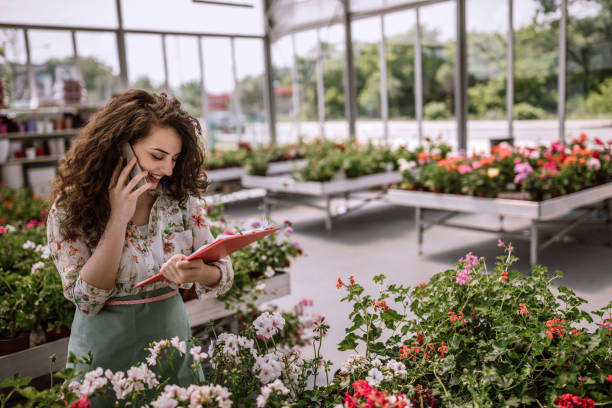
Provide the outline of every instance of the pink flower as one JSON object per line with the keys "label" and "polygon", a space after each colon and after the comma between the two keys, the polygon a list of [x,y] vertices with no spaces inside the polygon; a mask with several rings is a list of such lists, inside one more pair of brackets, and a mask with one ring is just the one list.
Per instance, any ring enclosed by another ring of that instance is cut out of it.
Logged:
{"label": "pink flower", "polygon": [[74,402],[71,404],[71,408],[92,408],[92,406],[87,396],[83,396],[78,400]]}
{"label": "pink flower", "polygon": [[291,244],[297,249],[300,249],[301,247],[299,243],[299,242],[296,241]]}
{"label": "pink flower", "polygon": [[234,235],[235,233],[235,232],[229,229],[227,229],[223,231],[223,235]]}
{"label": "pink flower", "polygon": [[551,150],[554,152],[563,152],[565,149],[564,145],[560,142],[558,141],[554,141],[556,142],[551,143]]}
{"label": "pink flower", "polygon": [[461,164],[463,165],[460,165],[458,170],[460,174],[464,174],[472,172],[472,167],[466,164]]}
{"label": "pink flower", "polygon": [[505,245],[501,239],[498,239],[497,247],[505,247]]}
{"label": "pink flower", "polygon": [[0,227],[0,235],[7,233],[7,231],[5,227],[1,226]]}
{"label": "pink flower", "polygon": [[598,170],[601,168],[601,164],[599,160],[596,158],[593,157],[589,158],[586,164],[588,165],[586,166],[592,169],[597,170]]}
{"label": "pink flower", "polygon": [[294,231],[292,227],[289,226],[285,228],[285,232],[288,233],[292,233]]}
{"label": "pink flower", "polygon": [[38,221],[33,219],[29,221],[27,225],[27,228],[32,228],[32,227],[41,225],[42,224]]}

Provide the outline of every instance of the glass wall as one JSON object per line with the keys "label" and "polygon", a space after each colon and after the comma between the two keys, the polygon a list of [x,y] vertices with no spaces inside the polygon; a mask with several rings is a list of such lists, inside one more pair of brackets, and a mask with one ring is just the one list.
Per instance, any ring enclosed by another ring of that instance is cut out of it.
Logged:
{"label": "glass wall", "polygon": [[609,23],[612,17],[612,3],[601,0],[576,0],[568,6],[568,20],[567,87],[567,108],[568,118],[583,119],[610,119],[612,112],[612,61],[610,57],[612,53],[612,29]]}
{"label": "glass wall", "polygon": [[177,97],[181,102],[183,107],[191,114],[198,118],[202,116],[202,106],[199,56],[198,49],[198,37],[188,36],[166,35],[166,47],[168,66],[168,76],[169,92]]}
{"label": "glass wall", "polygon": [[275,96],[275,105],[277,125],[277,141],[280,143],[285,143],[291,140],[296,140],[298,135],[298,130],[294,121],[295,117],[294,105],[293,101],[294,95],[292,70],[294,66],[293,61],[293,56],[292,35],[282,37],[282,38],[271,45],[271,49],[273,73],[273,84]]}
{"label": "glass wall", "polygon": [[102,105],[106,103],[114,93],[119,92],[119,68],[116,35],[112,33],[82,32],[76,32],[77,47],[81,76],[84,82],[87,93],[86,97],[89,104],[96,105]]}
{"label": "glass wall", "polygon": [[320,28],[321,47],[323,62],[323,77],[325,112],[325,133],[326,137],[336,140],[340,140],[348,138],[348,126],[345,120],[346,116],[345,111],[344,70],[345,68],[345,43],[344,26],[338,24]]}
{"label": "glass wall", "polygon": [[237,38],[235,41],[236,63],[237,86],[240,94],[241,119],[245,126],[245,133],[246,139],[256,144],[261,144],[268,143],[264,91],[265,67],[262,40],[256,39],[243,39]]}
{"label": "glass wall", "polygon": [[451,121],[454,117],[454,94],[456,31],[456,2],[444,2],[420,8],[420,17],[422,48],[423,86],[423,136],[432,138],[440,137],[456,145],[456,123]]}
{"label": "glass wall", "polygon": [[27,61],[26,50],[23,30],[15,29],[0,29],[0,48],[4,50],[4,55],[0,54],[0,78],[2,79],[5,95],[4,104],[17,107],[25,107],[29,106],[30,94],[27,76],[27,69],[26,65]]}
{"label": "glass wall", "polygon": [[363,119],[381,119],[380,88],[380,59],[379,50],[381,38],[381,32],[380,17],[373,17],[352,22],[352,35],[354,56],[356,93],[357,97],[358,118]]}
{"label": "glass wall", "polygon": [[[295,34],[295,41],[297,61],[297,71],[299,84],[300,88],[299,92],[300,100],[300,120],[306,122],[313,121],[318,121],[317,104],[316,75],[317,49],[317,34],[315,30],[301,32]],[[302,131],[309,133],[319,134],[311,125],[303,124]]]}
{"label": "glass wall", "polygon": [[[559,13],[558,0],[543,2],[535,0],[514,0],[515,59],[514,94],[514,119],[520,121],[515,124],[515,133],[523,137],[529,135],[530,139],[542,140],[558,138],[557,110],[558,106],[558,75]],[[520,123],[524,120],[539,120],[551,120],[547,122]]]}
{"label": "glass wall", "polygon": [[236,117],[234,107],[234,81],[232,71],[232,57],[230,40],[226,38],[203,38],[204,72],[205,84],[208,112],[208,142],[210,147],[233,148],[238,140],[238,135],[243,129]]}
{"label": "glass wall", "polygon": [[79,79],[78,72],[74,64],[74,53],[72,43],[71,33],[67,31],[51,30],[28,30],[31,54],[31,60],[34,71],[38,100],[39,105],[52,104],[57,100],[64,100],[69,103],[77,103],[81,100],[80,96],[70,95],[65,91],[64,83]]}
{"label": "glass wall", "polygon": [[125,36],[126,48],[126,54],[128,70],[128,78],[130,87],[157,92],[165,91],[164,86],[165,78],[162,45],[162,40],[160,35],[135,34],[128,34]]}

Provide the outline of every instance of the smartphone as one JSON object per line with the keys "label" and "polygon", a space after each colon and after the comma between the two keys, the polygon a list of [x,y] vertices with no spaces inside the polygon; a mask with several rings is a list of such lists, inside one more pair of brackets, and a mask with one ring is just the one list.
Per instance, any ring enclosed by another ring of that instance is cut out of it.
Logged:
{"label": "smartphone", "polygon": [[[122,147],[122,155],[126,160],[126,164],[130,162],[135,155],[131,146],[129,143],[125,143]],[[139,175],[142,171],[142,170],[137,162],[132,169],[129,175],[130,179],[131,179]],[[147,183],[146,182],[146,178],[142,178],[137,184],[135,188],[136,189]]]}

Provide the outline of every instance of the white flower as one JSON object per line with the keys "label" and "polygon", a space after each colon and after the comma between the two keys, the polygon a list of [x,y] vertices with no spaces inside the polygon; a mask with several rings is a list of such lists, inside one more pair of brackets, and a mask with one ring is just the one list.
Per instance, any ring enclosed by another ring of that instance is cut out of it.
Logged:
{"label": "white flower", "polygon": [[270,394],[274,392],[278,392],[283,395],[288,395],[289,391],[282,382],[277,378],[275,381],[269,384],[262,387],[261,390],[261,394],[257,397],[256,402],[257,404],[257,408],[264,408],[270,395]]}
{"label": "white flower", "polygon": [[353,354],[345,361],[340,369],[340,374],[349,374],[353,372],[358,369],[362,369],[365,368],[366,358],[365,360],[365,355],[359,354]]}
{"label": "white flower", "polygon": [[179,338],[176,336],[171,339],[171,345],[181,352],[183,354],[187,353],[186,352],[186,343],[183,341],[179,341]]}
{"label": "white flower", "polygon": [[285,321],[282,317],[278,312],[271,313],[267,312],[263,312],[253,323],[253,327],[254,326],[256,330],[256,334],[268,339],[274,336],[278,331],[284,329]]}
{"label": "white flower", "polygon": [[276,379],[281,375],[282,371],[282,366],[281,362],[277,360],[277,357],[274,352],[270,352],[262,357],[256,357],[256,361],[254,367],[255,370],[259,372],[258,377],[262,383],[266,384]]}
{"label": "white flower", "polygon": [[397,160],[398,167],[400,172],[408,171],[412,169],[417,165],[414,161],[408,161],[403,158],[401,158]]}
{"label": "white flower", "polygon": [[9,232],[13,232],[17,229],[15,227],[9,224],[6,224],[5,227],[8,233]]}
{"label": "white flower", "polygon": [[374,387],[378,386],[382,381],[383,381],[384,377],[381,371],[376,368],[372,368],[368,373],[368,375],[365,379],[368,383],[368,384]]}
{"label": "white flower", "polygon": [[127,370],[127,378],[134,383],[134,387],[136,390],[143,389],[145,384],[148,388],[152,388],[159,384],[154,373],[148,368],[146,364],[142,363],[138,366],[134,366]]}
{"label": "white flower", "polygon": [[387,362],[386,367],[388,369],[393,373],[393,376],[403,376],[407,375],[407,373],[406,368],[404,364],[393,359]]}
{"label": "white flower", "polygon": [[72,391],[77,392],[81,397],[85,396],[89,396],[97,390],[107,384],[108,380],[103,375],[103,369],[99,367],[98,368],[85,374],[84,378],[80,384],[75,384],[71,383],[68,388]]}
{"label": "white flower", "polygon": [[275,274],[275,273],[274,269],[269,266],[268,266],[265,272],[264,271],[264,275],[266,278],[270,278],[274,276]]}
{"label": "white flower", "polygon": [[379,358],[375,358],[371,363],[374,367],[381,367],[382,365],[382,363],[380,359]]}
{"label": "white flower", "polygon": [[186,389],[189,396],[189,407],[193,408],[205,406],[209,406],[208,403],[214,400],[220,408],[232,408],[231,394],[225,387],[218,385],[201,386],[191,385]]}
{"label": "white flower", "polygon": [[208,356],[205,352],[201,352],[201,346],[195,346],[197,347],[193,347],[190,349],[190,353],[193,357],[196,362],[198,362],[208,357]]}
{"label": "white flower", "polygon": [[44,268],[45,264],[45,263],[41,261],[42,262],[38,262],[32,265],[31,272],[33,274],[40,269]]}
{"label": "white flower", "polygon": [[29,240],[25,242],[22,247],[24,248],[22,249],[34,249],[36,248],[36,244],[33,242]]}
{"label": "white flower", "polygon": [[263,283],[261,283],[257,285],[256,285],[254,289],[257,291],[264,291],[266,287],[266,284],[262,282]]}

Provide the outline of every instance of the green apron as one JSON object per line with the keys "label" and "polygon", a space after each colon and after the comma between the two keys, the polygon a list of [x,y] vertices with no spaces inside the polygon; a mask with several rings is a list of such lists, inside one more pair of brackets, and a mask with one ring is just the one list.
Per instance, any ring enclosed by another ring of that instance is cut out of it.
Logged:
{"label": "green apron", "polygon": [[[179,293],[167,299],[141,304],[104,306],[97,315],[88,315],[76,310],[68,346],[68,353],[73,353],[77,356],[86,356],[90,349],[93,354],[92,370],[101,367],[105,370],[126,372],[131,366],[146,362],[145,358],[149,356],[149,352],[145,350],[152,342],[177,336],[182,342],[190,338],[190,327],[184,303]],[[193,360],[188,347],[186,355],[178,356],[174,360],[173,364],[176,371],[179,385],[184,387],[199,382],[203,375],[196,376],[192,367]],[[154,297],[172,291],[172,288],[163,288],[134,295],[113,298],[112,300],[134,300]],[[75,364],[67,363],[67,367],[74,367],[85,372],[90,368],[83,364]],[[103,406],[100,401],[91,400],[94,406]],[[105,397],[114,399],[114,394]],[[152,366],[153,371],[159,372]]]}

